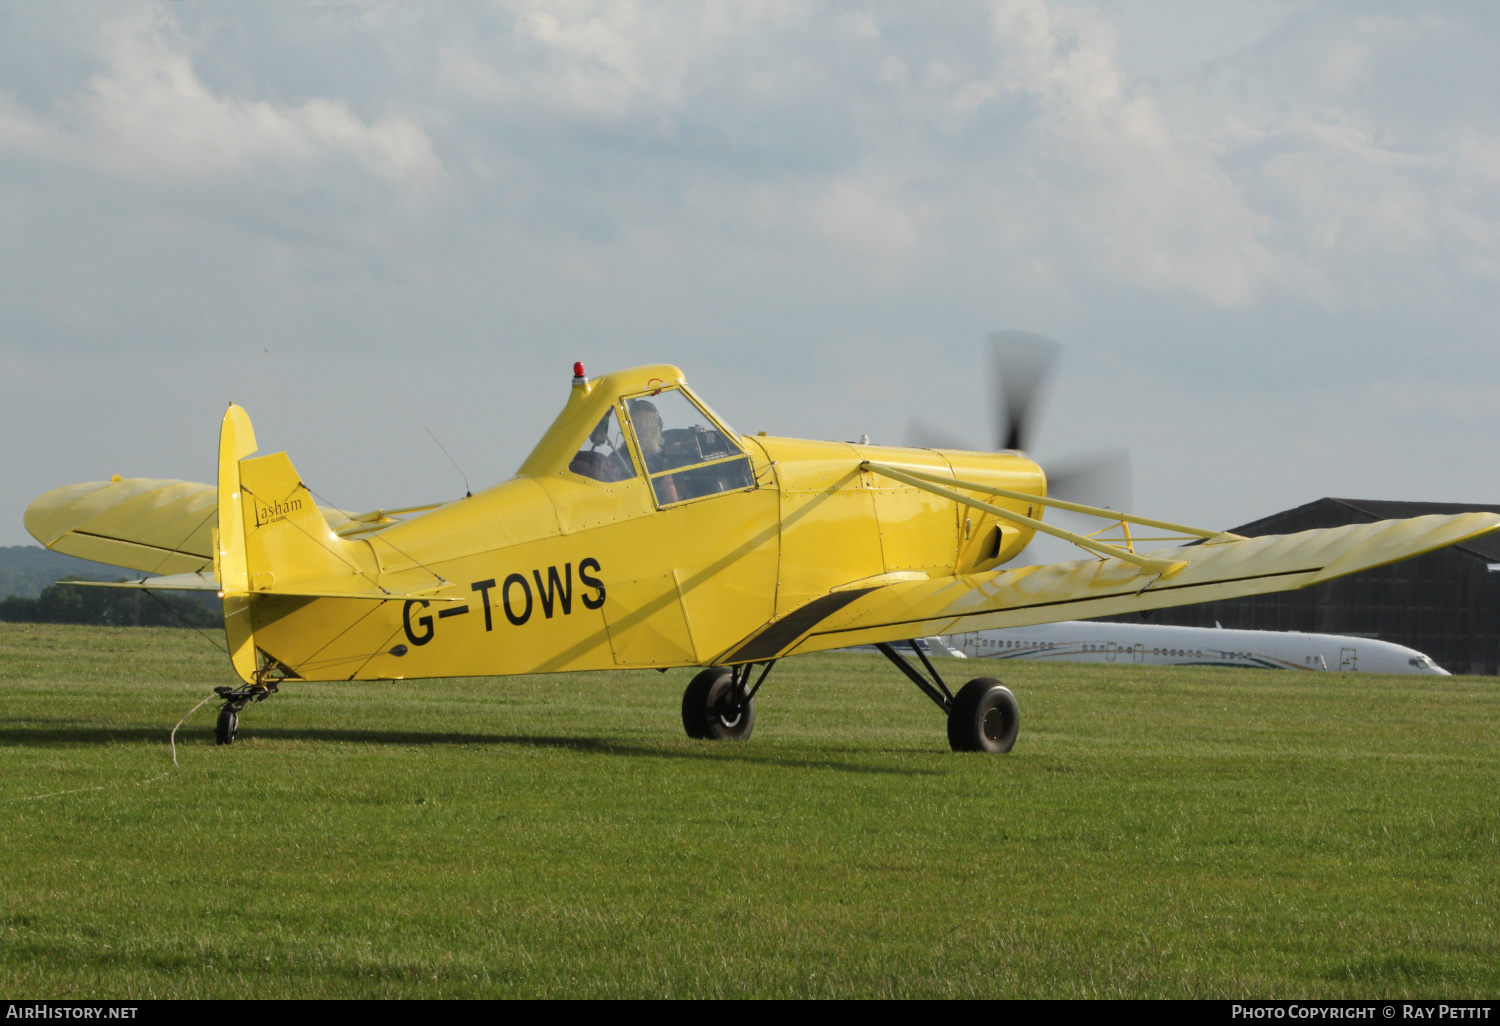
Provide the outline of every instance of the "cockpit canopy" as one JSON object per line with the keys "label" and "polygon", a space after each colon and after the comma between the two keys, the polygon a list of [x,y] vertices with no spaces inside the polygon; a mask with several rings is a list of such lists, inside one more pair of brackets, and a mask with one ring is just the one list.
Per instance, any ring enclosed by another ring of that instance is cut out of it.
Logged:
{"label": "cockpit canopy", "polygon": [[755,487],[750,461],[727,426],[721,423],[680,386],[669,385],[623,396],[605,412],[567,468],[582,477],[601,482],[615,482],[635,477],[643,467],[659,507],[730,491]]}

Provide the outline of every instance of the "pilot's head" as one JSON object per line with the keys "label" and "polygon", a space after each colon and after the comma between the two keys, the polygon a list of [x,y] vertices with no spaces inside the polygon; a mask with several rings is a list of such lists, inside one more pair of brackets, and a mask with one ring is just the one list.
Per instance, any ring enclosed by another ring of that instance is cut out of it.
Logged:
{"label": "pilot's head", "polygon": [[649,453],[659,452],[662,446],[660,414],[654,404],[644,399],[637,399],[630,402],[630,415],[642,451]]}

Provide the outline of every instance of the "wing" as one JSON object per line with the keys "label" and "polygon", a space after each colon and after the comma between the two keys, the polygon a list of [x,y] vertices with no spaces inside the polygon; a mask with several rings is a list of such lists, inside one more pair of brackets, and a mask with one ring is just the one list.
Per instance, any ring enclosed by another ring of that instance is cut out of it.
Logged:
{"label": "wing", "polygon": [[1500,528],[1500,514],[1471,513],[1454,516],[1428,516],[1308,531],[1292,535],[1226,540],[1152,552],[1153,559],[1188,564],[1170,576],[1143,573],[1138,565],[1115,558],[1094,559],[833,592],[783,616],[719,660],[726,663],[765,660],[793,654],[932,635],[1080,619],[1301,588],[1447,546]]}

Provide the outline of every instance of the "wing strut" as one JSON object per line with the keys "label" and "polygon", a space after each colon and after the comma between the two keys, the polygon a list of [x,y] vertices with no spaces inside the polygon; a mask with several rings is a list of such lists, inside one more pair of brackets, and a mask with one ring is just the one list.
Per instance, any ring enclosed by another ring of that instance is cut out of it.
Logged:
{"label": "wing strut", "polygon": [[[1173,577],[1187,566],[1188,562],[1147,557],[1137,554],[1130,543],[1126,525],[1133,523],[1203,539],[1207,545],[1242,540],[1239,535],[1196,528],[1056,499],[1050,499],[978,483],[952,479],[912,469],[902,468],[866,461],[860,467],[1011,522],[1060,538],[1103,557],[1115,558],[1137,565],[1142,572],[1156,572],[1162,580]],[[945,485],[1026,502],[1035,505],[1051,506],[1119,522],[1126,533],[1127,547],[1120,547],[1091,536],[1082,535],[965,495]]]}
{"label": "wing strut", "polygon": [[930,676],[929,680],[888,643],[876,643],[875,648],[883,655],[945,713],[950,712],[954,701],[953,695],[915,639],[906,642],[920,660]]}

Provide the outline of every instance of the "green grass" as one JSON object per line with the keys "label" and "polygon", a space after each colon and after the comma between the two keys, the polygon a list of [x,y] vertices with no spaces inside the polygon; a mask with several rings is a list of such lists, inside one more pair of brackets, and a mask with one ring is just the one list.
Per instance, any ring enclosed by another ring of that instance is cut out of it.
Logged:
{"label": "green grass", "polygon": [[[999,667],[1022,703],[1022,735],[1011,756],[950,754],[940,714],[876,656],[830,654],[782,663],[761,693],[755,738],[739,745],[683,738],[677,707],[689,671],[354,685],[295,685],[242,715],[240,742],[216,749],[208,706],[179,733],[180,769],[171,766],[166,732],[195,701],[229,678],[225,658],[189,631],[0,625],[0,993],[27,997],[320,996],[1494,996],[1500,992],[1500,687],[1494,679],[1018,664]],[[940,664],[962,682],[962,663]]]}

